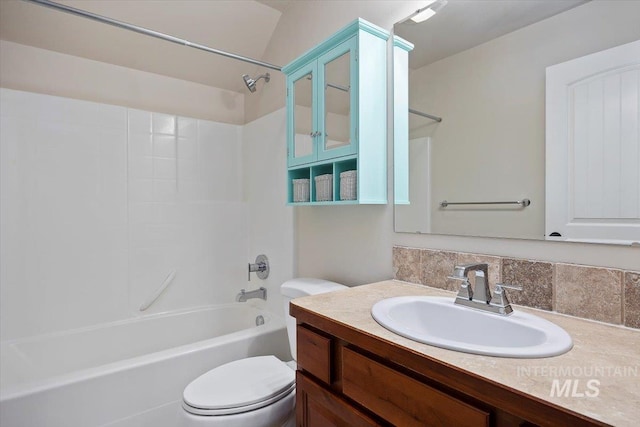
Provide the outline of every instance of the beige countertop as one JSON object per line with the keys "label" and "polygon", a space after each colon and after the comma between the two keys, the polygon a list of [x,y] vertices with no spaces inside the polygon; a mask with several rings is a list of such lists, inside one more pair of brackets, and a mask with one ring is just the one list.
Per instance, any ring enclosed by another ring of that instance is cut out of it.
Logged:
{"label": "beige countertop", "polygon": [[[409,349],[546,401],[606,423],[617,426],[637,426],[640,421],[640,331],[514,305],[515,310],[531,313],[553,322],[566,330],[573,338],[573,348],[566,354],[549,358],[527,359],[504,358],[469,354],[440,348],[416,342],[393,333],[379,325],[371,316],[370,310],[375,303],[386,298],[409,295],[450,296],[454,298],[455,294],[444,290],[392,280],[296,299],[291,303],[306,310],[328,318],[375,337]],[[556,387],[564,385],[568,379],[571,385],[569,396],[558,396],[559,392],[551,393],[555,381]]]}

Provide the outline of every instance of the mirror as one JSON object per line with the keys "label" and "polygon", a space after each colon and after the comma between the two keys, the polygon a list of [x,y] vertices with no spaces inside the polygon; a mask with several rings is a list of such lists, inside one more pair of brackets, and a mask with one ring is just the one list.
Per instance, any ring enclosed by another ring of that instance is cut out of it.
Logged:
{"label": "mirror", "polygon": [[325,95],[324,99],[325,105],[324,117],[325,123],[325,139],[324,137],[325,150],[329,150],[345,146],[350,144],[350,92],[349,88],[350,84],[350,51],[347,52],[332,60],[325,64]]}
{"label": "mirror", "polygon": [[[290,149],[289,157],[291,164],[301,164],[319,159],[328,158],[336,155],[336,150],[349,151],[355,136],[355,124],[351,119],[351,111],[354,100],[350,85],[352,73],[351,45],[342,45],[322,56],[318,64],[314,63],[298,71],[291,88],[294,105],[292,119],[294,127],[293,145]],[[318,97],[316,91],[322,91]],[[311,103],[316,98],[316,104]]]}
{"label": "mirror", "polygon": [[299,158],[309,156],[313,153],[313,139],[312,135],[314,123],[311,104],[313,87],[312,86],[313,78],[312,73],[308,73],[294,82],[294,97],[295,107],[294,114],[295,132],[292,158]]}
{"label": "mirror", "polygon": [[[442,118],[441,122],[416,114],[409,114],[409,185],[409,203],[395,205],[395,231],[402,232],[535,239],[546,239],[545,210],[556,208],[546,204],[545,185],[556,185],[545,181],[546,68],[640,39],[640,26],[636,23],[640,12],[640,2],[612,1],[602,2],[568,1],[492,1],[450,0],[433,17],[421,23],[405,20],[394,26],[394,34],[416,45],[409,55],[409,107],[416,112]],[[476,202],[512,202],[508,204],[470,204]],[[640,227],[640,213],[630,220]]]}

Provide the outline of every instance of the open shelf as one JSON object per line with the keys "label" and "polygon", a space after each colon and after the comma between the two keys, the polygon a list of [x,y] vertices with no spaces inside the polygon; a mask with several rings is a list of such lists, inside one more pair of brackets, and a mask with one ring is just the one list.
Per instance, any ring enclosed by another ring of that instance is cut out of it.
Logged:
{"label": "open shelf", "polygon": [[[352,200],[341,200],[340,195],[340,173],[353,170],[357,170],[357,157],[351,156],[319,164],[316,164],[291,168],[288,171],[287,183],[288,191],[287,203],[294,206],[315,205],[358,204],[358,199]],[[331,200],[325,201],[319,201],[317,195],[318,194],[315,180],[316,176],[331,174],[333,177],[332,192],[332,196]],[[310,200],[306,202],[293,202],[293,179],[309,179],[310,187]]]}
{"label": "open shelf", "polygon": [[351,159],[340,161],[334,163],[334,200],[346,202],[346,201],[353,202],[358,200],[357,193],[356,189],[356,199],[342,200],[340,192],[341,181],[340,174],[347,171],[356,170],[357,172],[357,159],[353,158],[355,159]]}

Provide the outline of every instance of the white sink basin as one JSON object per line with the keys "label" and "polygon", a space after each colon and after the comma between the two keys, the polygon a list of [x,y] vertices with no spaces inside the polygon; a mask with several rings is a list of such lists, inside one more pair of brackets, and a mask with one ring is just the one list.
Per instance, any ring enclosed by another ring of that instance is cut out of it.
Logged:
{"label": "white sink basin", "polygon": [[413,340],[439,347],[470,353],[493,356],[520,358],[538,358],[556,356],[569,351],[572,347],[572,339],[565,330],[554,324],[537,316],[521,312],[514,312],[508,316],[497,315],[454,304],[453,299],[448,297],[405,296],[386,299],[375,304],[372,308],[372,316],[381,325],[392,332]]}

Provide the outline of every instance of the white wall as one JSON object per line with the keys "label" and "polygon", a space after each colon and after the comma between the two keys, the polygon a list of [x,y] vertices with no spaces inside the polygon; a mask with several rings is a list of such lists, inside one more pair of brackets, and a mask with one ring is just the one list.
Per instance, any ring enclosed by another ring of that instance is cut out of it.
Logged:
{"label": "white wall", "polygon": [[294,209],[286,204],[286,110],[282,108],[243,126],[243,147],[244,189],[245,199],[248,205],[249,259],[253,262],[258,254],[267,254],[271,270],[267,280],[261,280],[253,273],[246,289],[256,289],[261,286],[267,287],[268,299],[266,303],[254,299],[251,303],[265,305],[273,314],[282,315],[283,309],[279,287],[285,281],[294,277],[294,232],[293,219]]}
{"label": "white wall", "polygon": [[226,123],[244,124],[244,94],[151,73],[132,69],[6,41],[0,39],[0,86],[7,88],[117,105]]}
{"label": "white wall", "polygon": [[[431,147],[432,143],[430,137],[419,137],[421,138],[410,139],[408,145],[409,171],[409,204],[397,204],[395,207],[395,219],[396,229],[409,232],[431,232],[432,227],[431,216],[431,203],[432,183],[431,179],[432,161]],[[401,224],[400,228],[397,226]]]}
{"label": "white wall", "polygon": [[242,194],[242,130],[240,126],[205,121],[65,98],[0,89],[1,134],[0,331],[3,340],[86,326],[141,315],[137,308],[173,269],[177,272],[175,280],[148,313],[232,301],[245,279],[249,237],[247,207]]}
{"label": "white wall", "polygon": [[[482,238],[394,233],[393,228],[394,211],[392,205],[382,206],[357,206],[296,208],[296,239],[299,274],[330,278],[351,285],[360,284],[392,277],[392,245],[399,245],[510,256],[533,259],[640,270],[640,249],[605,245],[550,242],[528,240]],[[636,13],[630,13],[630,9],[637,10],[638,2],[616,2],[624,8],[622,14],[609,6],[611,2],[593,2],[592,9],[588,14],[582,6],[575,17],[580,25],[589,25],[581,21],[588,18],[599,24],[612,22],[614,27],[624,21],[624,35],[633,34]],[[315,34],[322,31],[324,23],[311,13],[314,6],[300,2],[299,8],[307,8],[307,13],[296,13],[297,21],[295,25],[291,24],[291,38],[295,32]],[[568,47],[579,55],[582,44],[579,39]],[[602,37],[602,43],[609,43],[612,36],[609,32],[595,32]],[[347,21],[354,18],[348,8],[340,19]],[[384,6],[369,2],[372,9],[383,10]],[[371,21],[385,27],[385,18]],[[328,37],[334,29],[327,28],[324,37]],[[331,5],[327,5],[326,14],[331,14]],[[286,30],[278,28],[275,34]],[[389,140],[393,133],[389,128]],[[385,28],[390,28],[394,21]]]}

